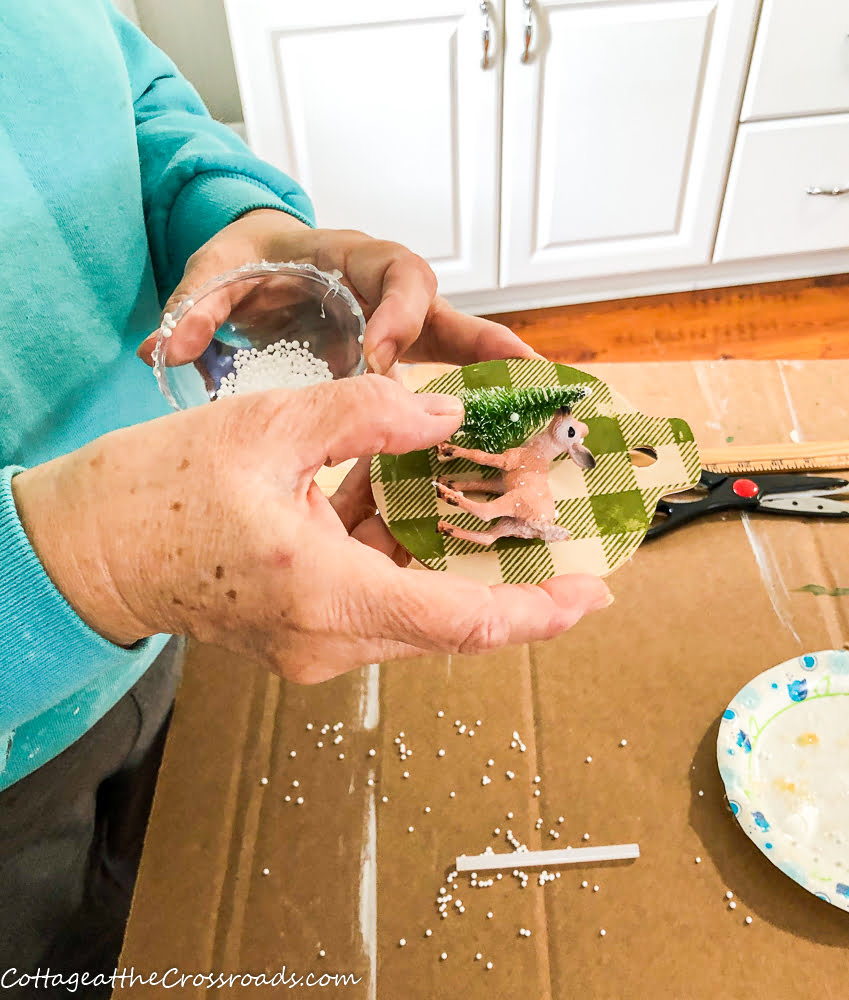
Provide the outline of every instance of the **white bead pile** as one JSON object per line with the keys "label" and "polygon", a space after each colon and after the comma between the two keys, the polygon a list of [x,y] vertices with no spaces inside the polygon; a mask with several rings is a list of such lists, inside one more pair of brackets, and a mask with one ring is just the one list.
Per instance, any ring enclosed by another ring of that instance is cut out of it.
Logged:
{"label": "white bead pile", "polygon": [[234,370],[222,379],[217,392],[218,397],[230,396],[277,388],[292,388],[315,384],[332,379],[332,374],[326,362],[310,353],[307,341],[303,345],[298,341],[287,341],[282,339],[261,350],[255,348],[236,350],[233,362]]}

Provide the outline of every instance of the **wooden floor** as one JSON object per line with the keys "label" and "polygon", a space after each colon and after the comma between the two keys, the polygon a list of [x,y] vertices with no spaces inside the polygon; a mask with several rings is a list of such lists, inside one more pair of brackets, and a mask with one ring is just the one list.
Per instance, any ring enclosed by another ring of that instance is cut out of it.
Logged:
{"label": "wooden floor", "polygon": [[545,357],[566,363],[655,360],[780,359],[822,359],[849,358],[849,274],[791,281],[645,297],[500,314],[491,316],[513,329]]}

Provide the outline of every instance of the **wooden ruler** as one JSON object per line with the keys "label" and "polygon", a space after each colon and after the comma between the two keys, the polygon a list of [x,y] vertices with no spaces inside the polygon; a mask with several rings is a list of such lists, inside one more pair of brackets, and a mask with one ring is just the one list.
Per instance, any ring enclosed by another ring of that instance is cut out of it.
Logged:
{"label": "wooden ruler", "polygon": [[849,469],[849,440],[826,443],[818,442],[782,443],[752,446],[734,446],[700,449],[700,455],[703,467],[710,471],[734,474],[781,472],[806,472]]}

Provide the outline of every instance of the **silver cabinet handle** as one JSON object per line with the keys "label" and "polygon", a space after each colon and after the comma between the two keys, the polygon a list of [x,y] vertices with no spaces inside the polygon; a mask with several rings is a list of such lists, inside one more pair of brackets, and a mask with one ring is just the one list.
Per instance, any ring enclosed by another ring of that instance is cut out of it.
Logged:
{"label": "silver cabinet handle", "polygon": [[806,191],[807,194],[811,196],[839,196],[849,194],[849,187],[842,187],[824,188],[813,186],[809,186]]}
{"label": "silver cabinet handle", "polygon": [[524,37],[523,51],[521,59],[522,63],[527,63],[529,60],[531,41],[532,43],[533,17],[532,0],[522,0],[523,5],[525,12]]}
{"label": "silver cabinet handle", "polygon": [[488,69],[490,64],[489,59],[489,52],[491,40],[491,24],[490,17],[489,0],[481,0],[479,7],[483,19],[482,36],[482,42],[483,54],[481,64],[482,69]]}

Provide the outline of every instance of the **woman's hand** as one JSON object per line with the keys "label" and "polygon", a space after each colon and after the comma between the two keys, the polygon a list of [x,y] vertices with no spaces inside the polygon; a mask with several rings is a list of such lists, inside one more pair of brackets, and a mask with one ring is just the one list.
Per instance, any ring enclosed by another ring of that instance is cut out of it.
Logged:
{"label": "woman's hand", "polygon": [[[189,259],[182,280],[164,309],[171,312],[180,300],[190,296],[207,281],[242,264],[259,260],[309,262],[324,271],[340,270],[343,281],[359,301],[367,321],[363,350],[371,370],[384,375],[398,359],[437,361],[461,365],[498,358],[539,356],[504,325],[458,312],[436,293],[437,281],[427,262],[399,244],[372,238],[357,231],[311,229],[282,211],[260,210],[246,214],[214,236]],[[181,324],[168,344],[168,363],[177,365],[197,359],[238,301],[233,297],[245,293],[236,285],[204,300],[193,312],[191,324]],[[139,347],[139,354],[149,365],[156,338],[153,334]]]}
{"label": "woman's hand", "polygon": [[415,655],[424,651],[475,652],[553,636],[611,600],[605,583],[591,576],[559,577],[538,586],[487,586],[447,574],[402,568],[393,561],[394,544],[383,531],[355,478],[328,501],[312,480],[321,465],[379,453],[397,454],[428,447],[451,436],[463,418],[456,398],[413,393],[378,375],[290,391],[280,390],[228,399],[106,435],[78,451],[17,475],[12,483],[22,522],[49,576],[84,621],[107,639],[125,646],[156,632],[183,633],[244,655],[295,681],[312,684],[364,663]]}

